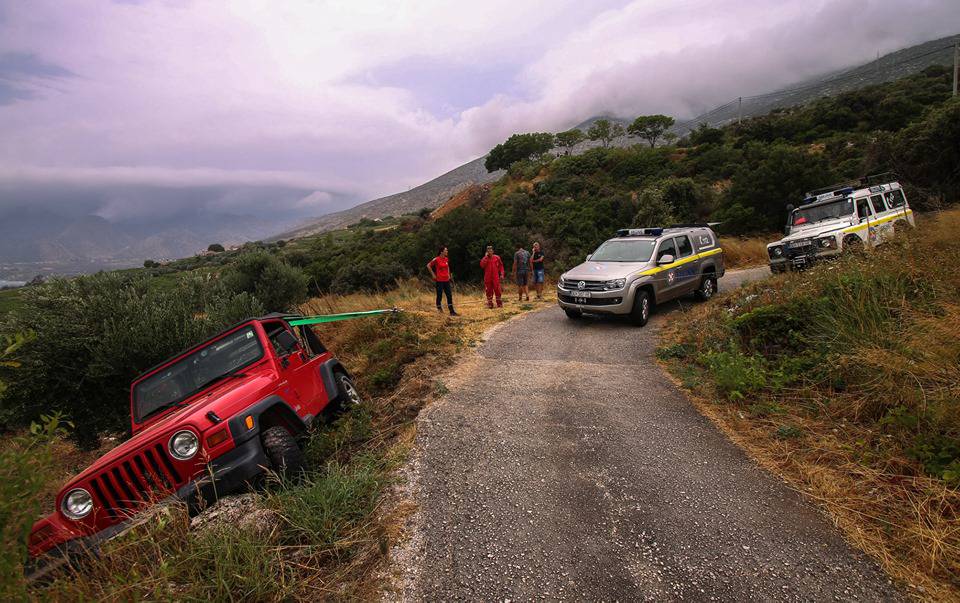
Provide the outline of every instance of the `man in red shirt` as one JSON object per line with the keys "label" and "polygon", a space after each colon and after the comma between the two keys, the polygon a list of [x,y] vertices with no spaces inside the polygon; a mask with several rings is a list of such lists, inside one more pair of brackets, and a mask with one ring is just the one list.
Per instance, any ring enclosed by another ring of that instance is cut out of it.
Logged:
{"label": "man in red shirt", "polygon": [[439,251],[438,255],[427,264],[427,268],[435,282],[436,292],[436,305],[438,312],[442,312],[441,302],[444,293],[447,300],[449,312],[451,316],[458,316],[452,301],[452,290],[450,280],[450,272],[449,267],[448,250],[446,246],[442,246]]}
{"label": "man in red shirt", "polygon": [[496,296],[496,302],[498,308],[503,306],[501,298],[502,292],[500,281],[505,275],[504,266],[500,256],[496,255],[492,245],[487,246],[485,255],[480,261],[480,265],[484,272],[484,281],[488,308],[493,308],[493,297]]}

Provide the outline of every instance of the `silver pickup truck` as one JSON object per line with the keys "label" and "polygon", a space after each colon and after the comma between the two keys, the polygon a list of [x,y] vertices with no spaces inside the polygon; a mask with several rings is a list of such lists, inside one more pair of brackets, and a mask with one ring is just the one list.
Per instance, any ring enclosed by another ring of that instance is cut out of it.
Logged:
{"label": "silver pickup truck", "polygon": [[558,303],[570,319],[578,319],[585,313],[615,315],[628,315],[635,324],[646,325],[654,305],[688,294],[695,294],[702,299],[709,299],[717,290],[717,280],[724,275],[723,254],[715,234],[708,225],[688,224],[662,228],[621,229],[615,238],[606,241],[581,264],[563,274],[558,284]]}

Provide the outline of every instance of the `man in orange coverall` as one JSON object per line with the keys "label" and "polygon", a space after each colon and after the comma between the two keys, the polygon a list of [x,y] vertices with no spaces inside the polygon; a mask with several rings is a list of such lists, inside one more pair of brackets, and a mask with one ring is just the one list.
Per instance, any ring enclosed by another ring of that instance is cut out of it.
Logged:
{"label": "man in orange coverall", "polygon": [[485,255],[480,261],[480,265],[484,272],[484,281],[488,308],[493,308],[493,297],[496,296],[496,302],[498,308],[503,306],[501,299],[502,291],[500,281],[505,275],[504,266],[500,257],[494,253],[493,245],[487,246]]}

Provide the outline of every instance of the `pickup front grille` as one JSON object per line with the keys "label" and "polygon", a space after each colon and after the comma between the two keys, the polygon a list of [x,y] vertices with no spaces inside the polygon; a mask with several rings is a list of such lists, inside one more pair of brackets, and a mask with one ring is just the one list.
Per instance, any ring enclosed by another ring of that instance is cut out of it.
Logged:
{"label": "pickup front grille", "polygon": [[[575,280],[562,280],[560,286],[565,289],[573,291],[579,290],[590,291],[606,291],[604,281],[593,281],[585,280],[581,281]],[[584,287],[580,290],[579,282],[584,282]]]}
{"label": "pickup front grille", "polygon": [[132,510],[146,503],[152,503],[176,491],[185,481],[169,458],[161,443],[156,443],[119,463],[91,479],[90,484],[92,492],[107,514],[113,518],[128,516]]}

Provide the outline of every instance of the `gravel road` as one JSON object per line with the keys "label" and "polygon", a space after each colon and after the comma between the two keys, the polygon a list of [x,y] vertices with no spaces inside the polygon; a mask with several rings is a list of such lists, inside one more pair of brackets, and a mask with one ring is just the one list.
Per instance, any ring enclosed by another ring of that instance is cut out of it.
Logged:
{"label": "gravel road", "polygon": [[[777,478],[760,469],[708,422],[663,374],[653,360],[658,325],[683,318],[675,303],[659,311],[643,330],[612,319],[569,321],[556,306],[501,324],[475,354],[444,379],[449,392],[420,416],[415,454],[410,468],[411,496],[420,508],[411,521],[409,542],[395,554],[400,586],[393,596],[402,600],[526,601],[535,599],[609,601],[668,600],[888,600],[900,598],[895,588],[874,563],[845,543],[837,529],[807,501]],[[721,281],[721,290],[766,273],[766,269],[731,273]]]}

